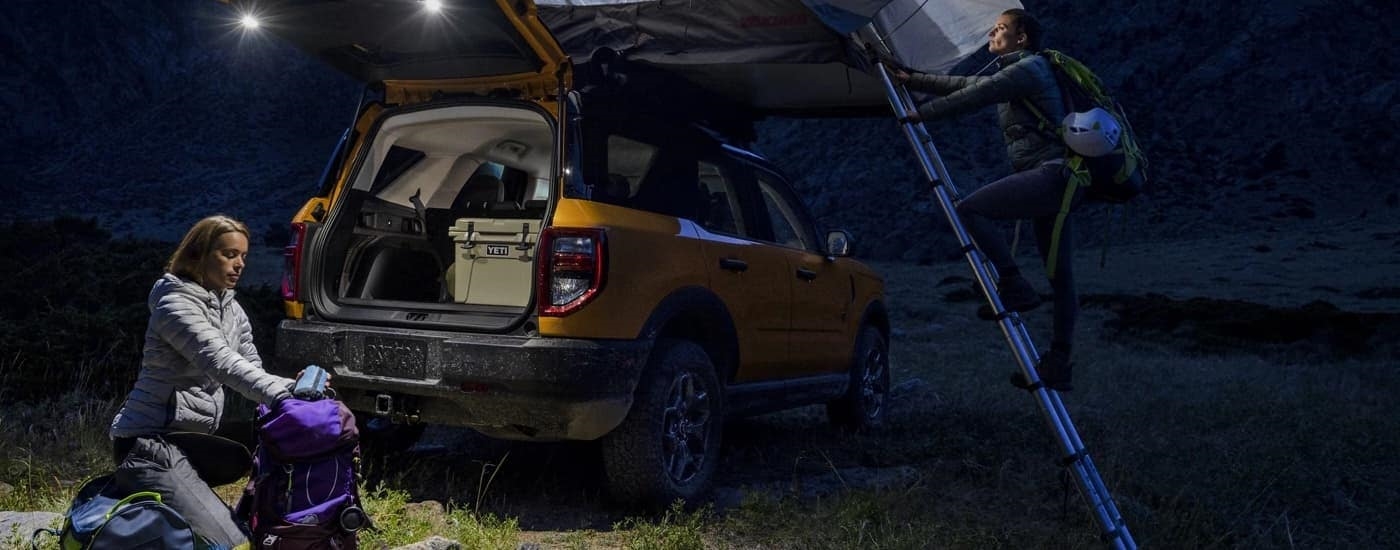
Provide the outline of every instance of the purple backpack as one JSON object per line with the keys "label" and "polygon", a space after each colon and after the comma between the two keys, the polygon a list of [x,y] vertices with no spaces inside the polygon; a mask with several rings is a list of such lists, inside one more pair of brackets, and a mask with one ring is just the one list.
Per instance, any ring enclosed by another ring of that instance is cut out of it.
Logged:
{"label": "purple backpack", "polygon": [[250,541],[254,548],[271,550],[334,549],[357,549],[357,531],[368,524],[357,490],[359,459],[358,432],[353,414],[339,400],[323,399],[311,401],[292,398],[279,402],[274,411],[259,405],[256,426],[258,443],[252,474],[238,507],[239,515],[247,520],[252,534]]}

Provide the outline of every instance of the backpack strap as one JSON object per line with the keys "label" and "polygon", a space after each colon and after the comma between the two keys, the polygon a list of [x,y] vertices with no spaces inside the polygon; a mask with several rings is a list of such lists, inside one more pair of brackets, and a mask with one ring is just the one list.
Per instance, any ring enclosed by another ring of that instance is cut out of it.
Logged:
{"label": "backpack strap", "polygon": [[[1073,200],[1079,188],[1091,186],[1092,178],[1083,157],[1066,149],[1065,167],[1071,172],[1062,201],[1060,211],[1057,213],[1052,231],[1050,247],[1045,266],[1049,277],[1053,280],[1057,261],[1058,246],[1063,224],[1073,205]],[[1028,99],[1023,98],[1023,103],[1039,120],[1039,130],[1052,139],[1061,140],[1060,136],[1055,133],[1048,118]],[[1121,174],[1125,177],[1133,172],[1129,170]]]}
{"label": "backpack strap", "polygon": [[1048,118],[1027,98],[1022,98],[1023,105],[1038,119],[1037,129],[1042,135],[1055,141],[1062,141],[1062,136],[1059,134],[1057,126],[1050,122]]}
{"label": "backpack strap", "polygon": [[1119,123],[1124,126],[1122,134],[1122,142],[1120,146],[1124,153],[1124,164],[1114,176],[1114,183],[1120,184],[1129,179],[1137,171],[1141,168],[1145,169],[1146,159],[1136,141],[1134,133],[1120,105],[1114,102],[1113,107]]}
{"label": "backpack strap", "polygon": [[1124,204],[1116,204],[1108,207],[1108,218],[1106,224],[1099,265],[1100,269],[1105,269],[1108,251],[1112,238],[1115,221],[1119,221],[1119,230],[1126,230],[1127,215]]}
{"label": "backpack strap", "polygon": [[1077,155],[1071,155],[1066,161],[1065,166],[1070,172],[1060,209],[1056,216],[1051,235],[1050,247],[1046,259],[1046,266],[1047,276],[1054,280],[1058,257],[1058,247],[1062,233],[1063,224],[1073,205],[1074,198],[1079,188],[1087,185],[1091,178],[1087,167],[1083,165],[1083,158]]}
{"label": "backpack strap", "polygon": [[57,530],[49,528],[36,528],[31,535],[30,544],[30,550],[40,550],[40,536],[46,534],[57,538],[61,538],[61,532]]}

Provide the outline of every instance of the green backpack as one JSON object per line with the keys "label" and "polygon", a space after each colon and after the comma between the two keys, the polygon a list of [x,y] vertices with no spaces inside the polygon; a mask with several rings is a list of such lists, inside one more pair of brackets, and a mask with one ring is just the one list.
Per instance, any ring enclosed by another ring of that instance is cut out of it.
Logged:
{"label": "green backpack", "polygon": [[138,492],[120,497],[111,494],[115,487],[111,474],[92,478],[80,488],[66,514],[61,530],[45,529],[36,530],[31,538],[31,548],[38,549],[40,535],[45,533],[58,537],[61,550],[122,550],[135,548],[194,549],[196,538],[189,525],[179,513],[162,503],[160,495],[155,492]]}
{"label": "green backpack", "polygon": [[[1052,233],[1051,252],[1046,264],[1046,270],[1054,276],[1056,260],[1055,254],[1063,223],[1072,205],[1072,200],[1078,188],[1084,188],[1084,198],[1089,201],[1116,205],[1126,203],[1138,196],[1147,182],[1147,158],[1138,143],[1122,106],[1110,96],[1098,77],[1081,62],[1059,51],[1046,49],[1038,53],[1049,62],[1063,96],[1066,113],[1082,113],[1099,107],[1111,115],[1121,131],[1118,146],[1108,154],[1090,158],[1076,153],[1067,146],[1065,163],[1070,172],[1069,182]],[[1023,103],[1040,120],[1039,130],[1063,141],[1065,129],[1059,121],[1051,121],[1028,99]]]}

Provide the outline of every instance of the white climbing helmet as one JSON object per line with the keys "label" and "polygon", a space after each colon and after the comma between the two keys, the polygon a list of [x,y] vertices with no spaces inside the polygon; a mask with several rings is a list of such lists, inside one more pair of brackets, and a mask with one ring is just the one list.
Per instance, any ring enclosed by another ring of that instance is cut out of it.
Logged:
{"label": "white climbing helmet", "polygon": [[1121,135],[1121,129],[1115,118],[1107,110],[1096,107],[1088,111],[1069,113],[1064,119],[1062,124],[1064,141],[1069,148],[1080,155],[1090,158],[1107,155],[1117,148]]}

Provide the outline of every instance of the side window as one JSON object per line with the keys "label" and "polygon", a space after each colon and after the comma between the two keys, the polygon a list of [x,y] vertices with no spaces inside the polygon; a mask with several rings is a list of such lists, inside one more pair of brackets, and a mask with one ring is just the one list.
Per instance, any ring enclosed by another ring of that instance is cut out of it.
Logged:
{"label": "side window", "polygon": [[769,174],[760,171],[756,174],[764,205],[773,233],[774,241],[787,247],[811,250],[815,250],[807,229],[802,220],[796,207]]}
{"label": "side window", "polygon": [[[613,174],[622,176],[628,184],[631,191],[630,197],[621,203],[627,207],[679,218],[695,220],[699,218],[700,194],[698,179],[697,160],[692,149],[682,139],[671,139],[654,146],[616,136],[610,136],[609,165],[609,181],[614,180]],[[619,146],[614,150],[611,145],[615,137]]]}
{"label": "side window", "polygon": [[719,165],[705,161],[699,161],[699,182],[701,193],[699,210],[696,221],[707,230],[717,233],[739,236],[747,234],[743,222],[736,188],[733,182]]}
{"label": "side window", "polygon": [[607,162],[606,179],[594,189],[594,200],[618,204],[624,203],[636,195],[640,184],[651,170],[657,158],[658,147],[617,135],[608,135],[607,140]]}

